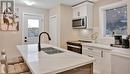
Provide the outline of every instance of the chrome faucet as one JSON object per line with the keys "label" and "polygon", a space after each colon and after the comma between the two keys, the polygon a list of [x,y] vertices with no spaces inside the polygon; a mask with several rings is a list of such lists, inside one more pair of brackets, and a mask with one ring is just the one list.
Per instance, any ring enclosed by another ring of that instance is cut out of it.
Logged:
{"label": "chrome faucet", "polygon": [[47,32],[44,32],[40,33],[39,37],[38,48],[39,53],[41,50],[41,35],[43,34],[47,34],[49,40],[51,40],[50,36]]}

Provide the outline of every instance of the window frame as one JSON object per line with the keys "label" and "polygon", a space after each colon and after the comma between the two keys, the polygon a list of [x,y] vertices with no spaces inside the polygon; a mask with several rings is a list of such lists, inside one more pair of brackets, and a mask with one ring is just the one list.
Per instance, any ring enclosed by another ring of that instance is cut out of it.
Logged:
{"label": "window frame", "polygon": [[[122,6],[125,6],[125,5],[128,6],[127,4],[127,2],[121,1],[116,3],[110,4],[109,5],[103,6],[99,8],[99,23],[100,25],[99,25],[100,33],[99,34],[100,34],[100,38],[104,39],[104,38],[107,38],[107,39],[113,39],[113,37],[104,36],[104,32],[105,30],[104,30],[106,25],[104,25],[106,23],[106,16],[105,16],[106,14],[105,12],[106,12],[106,10],[113,9],[113,8],[117,8]],[[127,10],[127,14],[128,14],[128,10]],[[128,20],[127,20],[127,23],[128,23]],[[128,27],[128,24],[127,24],[127,27]],[[127,34],[129,33],[127,32]],[[128,8],[127,8],[128,9]],[[128,28],[127,28],[128,29]]]}

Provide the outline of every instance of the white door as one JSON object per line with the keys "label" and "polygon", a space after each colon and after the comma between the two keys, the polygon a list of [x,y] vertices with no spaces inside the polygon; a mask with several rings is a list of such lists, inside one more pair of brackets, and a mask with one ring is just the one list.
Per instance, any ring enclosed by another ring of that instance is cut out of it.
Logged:
{"label": "white door", "polygon": [[23,23],[24,21],[23,32],[23,43],[26,44],[33,44],[38,43],[38,38],[40,31],[41,33],[42,21],[42,17],[37,15],[24,14],[24,19]]}
{"label": "white door", "polygon": [[58,31],[57,18],[56,16],[51,16],[49,19],[49,33],[51,37],[51,39],[50,44],[56,46],[58,46]]}

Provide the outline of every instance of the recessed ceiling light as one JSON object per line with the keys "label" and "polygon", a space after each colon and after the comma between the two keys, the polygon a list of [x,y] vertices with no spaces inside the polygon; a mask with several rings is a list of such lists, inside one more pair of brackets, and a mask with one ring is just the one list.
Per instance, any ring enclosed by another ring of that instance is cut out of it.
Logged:
{"label": "recessed ceiling light", "polygon": [[29,6],[31,6],[36,3],[28,0],[26,0],[23,2]]}

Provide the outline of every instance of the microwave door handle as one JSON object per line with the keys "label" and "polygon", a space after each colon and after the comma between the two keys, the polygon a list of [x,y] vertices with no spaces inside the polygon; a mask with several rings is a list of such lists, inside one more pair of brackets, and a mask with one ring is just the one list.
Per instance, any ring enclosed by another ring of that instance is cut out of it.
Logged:
{"label": "microwave door handle", "polygon": [[80,26],[82,26],[83,22],[81,18],[81,22]]}
{"label": "microwave door handle", "polygon": [[88,18],[86,16],[85,20],[85,24],[87,27],[88,22]]}
{"label": "microwave door handle", "polygon": [[82,25],[80,26],[85,26],[85,22],[83,18],[82,20]]}

